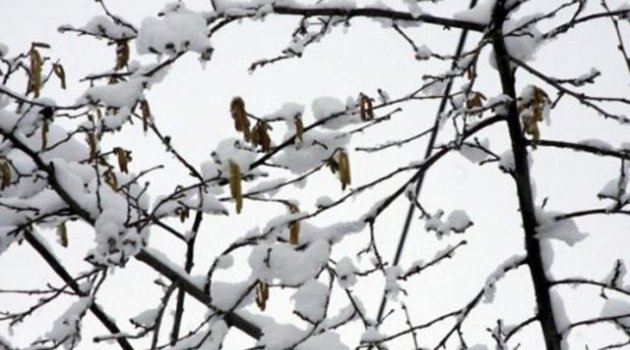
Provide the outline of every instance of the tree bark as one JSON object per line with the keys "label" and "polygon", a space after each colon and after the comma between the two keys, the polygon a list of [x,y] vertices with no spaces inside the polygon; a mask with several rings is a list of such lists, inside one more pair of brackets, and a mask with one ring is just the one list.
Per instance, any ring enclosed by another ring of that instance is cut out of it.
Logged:
{"label": "tree bark", "polygon": [[528,159],[527,143],[522,131],[516,103],[515,80],[503,34],[502,27],[507,15],[505,8],[505,0],[498,0],[492,18],[492,44],[500,77],[503,93],[512,98],[508,105],[507,112],[507,121],[515,166],[514,173],[522,222],[525,235],[525,247],[527,255],[526,261],[529,268],[535,293],[535,297],[537,305],[537,317],[541,325],[545,343],[547,350],[561,350],[561,336],[556,326],[551,299],[549,293],[551,285],[546,275],[542,255],[540,242],[536,236],[536,226],[537,226]]}

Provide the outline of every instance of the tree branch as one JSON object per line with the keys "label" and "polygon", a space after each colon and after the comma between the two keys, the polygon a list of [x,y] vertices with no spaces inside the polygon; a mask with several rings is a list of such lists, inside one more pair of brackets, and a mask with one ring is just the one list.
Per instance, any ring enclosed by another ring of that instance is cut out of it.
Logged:
{"label": "tree branch", "polygon": [[[63,281],[77,294],[82,296],[86,293],[81,290],[79,286],[74,279],[54,256],[37,238],[27,231],[25,231],[24,236],[26,240],[39,254]],[[96,317],[108,330],[112,334],[122,333],[113,320],[95,303],[90,306],[90,310]],[[135,350],[128,341],[126,338],[117,338],[116,340],[122,349],[127,350]]]}
{"label": "tree branch", "polygon": [[492,17],[494,31],[492,35],[492,43],[496,57],[497,66],[500,76],[503,93],[509,96],[511,100],[507,106],[507,120],[515,166],[514,177],[516,184],[520,211],[525,237],[525,247],[527,254],[527,262],[531,274],[538,310],[538,316],[542,329],[547,350],[561,350],[561,336],[557,329],[554,317],[552,302],[549,293],[550,284],[546,276],[539,239],[536,236],[536,219],[532,192],[527,150],[527,143],[522,133],[516,101],[514,74],[510,65],[509,54],[504,40],[502,27],[507,15],[505,8],[505,0],[499,0],[496,5]]}

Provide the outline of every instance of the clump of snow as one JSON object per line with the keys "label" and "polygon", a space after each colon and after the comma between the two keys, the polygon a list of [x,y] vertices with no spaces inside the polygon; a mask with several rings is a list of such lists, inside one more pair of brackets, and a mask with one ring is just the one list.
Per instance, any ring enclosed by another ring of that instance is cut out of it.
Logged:
{"label": "clump of snow", "polygon": [[329,295],[328,287],[324,284],[316,280],[309,280],[301,286],[298,289],[293,295],[292,298],[295,302],[295,312],[297,313],[306,319],[314,323],[321,321],[325,317],[327,304]]}
{"label": "clump of snow", "polygon": [[96,221],[94,227],[96,231],[95,241],[97,246],[90,250],[89,254],[87,259],[94,263],[106,266],[113,265],[124,265],[128,259],[138,253],[146,244],[146,236],[149,232],[138,232],[134,229],[129,229],[124,226],[127,219],[126,211],[122,211],[121,208],[108,208],[103,211]]}
{"label": "clump of snow", "polygon": [[375,343],[381,341],[385,336],[378,331],[374,326],[368,326],[361,336],[361,342],[364,343]]}
{"label": "clump of snow", "polygon": [[62,346],[67,350],[75,348],[81,340],[81,322],[87,311],[93,302],[93,298],[91,296],[82,298],[71,305],[58,319],[54,321],[52,329],[46,333],[46,338]]}
{"label": "clump of snow", "polygon": [[496,0],[485,0],[478,3],[473,8],[454,13],[454,18],[459,20],[471,22],[486,25],[490,23],[493,10],[495,6]]}
{"label": "clump of snow", "polygon": [[571,219],[565,219],[559,220],[556,218],[564,213],[549,211],[544,211],[541,209],[536,209],[536,218],[538,225],[536,229],[538,239],[555,239],[563,242],[570,246],[573,246],[587,237],[586,233],[581,232],[575,222]]}
{"label": "clump of snow", "polygon": [[344,113],[347,111],[346,106],[341,100],[333,97],[319,97],[312,101],[312,112],[315,119],[320,120],[336,115],[339,115],[333,118],[332,118],[323,124],[323,127],[336,130],[353,123],[357,123],[361,121],[360,117],[355,114],[350,114]]}
{"label": "clump of snow", "polygon": [[143,84],[141,80],[137,79],[131,79],[131,80],[110,85],[95,86],[88,89],[76,103],[102,103],[109,107],[121,108],[126,107],[130,110],[142,96],[143,90]]}
{"label": "clump of snow", "polygon": [[473,223],[464,210],[455,210],[451,212],[445,221],[441,220],[444,214],[444,210],[438,210],[437,212],[426,219],[425,226],[425,230],[430,231],[435,231],[439,238],[452,232],[459,233],[463,233],[467,229],[473,225]]}
{"label": "clump of snow", "polygon": [[[460,146],[459,153],[468,160],[473,163],[478,163],[486,159],[489,155],[484,150],[478,147],[472,146],[466,143],[465,143]],[[480,141],[480,146],[485,149],[489,149],[489,140],[486,138]]]}
{"label": "clump of snow", "polygon": [[327,0],[325,1],[320,2],[315,6],[322,8],[334,8],[351,9],[356,8],[356,2],[353,0]]}
{"label": "clump of snow", "polygon": [[493,302],[496,291],[496,283],[505,276],[506,271],[511,269],[515,267],[524,261],[525,256],[515,255],[508,259],[498,266],[495,270],[486,280],[484,287],[484,302],[489,303]]}
{"label": "clump of snow", "polygon": [[216,268],[221,269],[227,269],[233,266],[234,262],[234,259],[232,255],[222,255],[217,258],[216,263]]}
{"label": "clump of snow", "polygon": [[[246,282],[242,282],[232,283],[213,280],[210,289],[210,295],[213,305],[219,309],[224,311],[228,311],[240,306],[248,304],[253,301],[253,296],[251,292],[247,296],[246,292],[250,289],[250,283]],[[244,294],[248,297],[243,298]],[[241,305],[237,305],[240,301]]]}
{"label": "clump of snow", "polygon": [[114,130],[119,130],[126,122],[130,120],[131,114],[131,110],[128,106],[124,106],[119,108],[112,113],[108,113],[101,121],[102,129],[103,131]]}
{"label": "clump of snow", "polygon": [[500,155],[499,165],[499,169],[507,173],[514,173],[515,171],[515,165],[513,152],[511,150],[507,150]]}
{"label": "clump of snow", "polygon": [[338,277],[337,281],[342,288],[350,288],[356,283],[357,279],[356,275],[357,269],[353,263],[351,257],[345,256],[337,262],[336,268],[336,272]]}
{"label": "clump of snow", "polygon": [[249,145],[235,138],[227,138],[222,140],[211,154],[215,167],[209,164],[204,163],[202,169],[205,178],[212,178],[220,175],[226,177],[229,172],[230,161],[238,165],[242,173],[246,173],[249,169],[250,165],[257,159],[257,152]]}
{"label": "clump of snow", "polygon": [[256,185],[248,189],[247,194],[255,194],[261,197],[265,197],[270,198],[274,197],[279,191],[280,187],[287,182],[286,178],[281,177],[275,179],[263,181],[258,182]]}
{"label": "clump of snow", "polygon": [[402,289],[398,282],[398,277],[403,276],[403,271],[401,267],[396,265],[397,266],[390,266],[385,269],[385,295],[389,298],[396,300],[398,296]]}
{"label": "clump of snow", "polygon": [[567,315],[562,296],[560,294],[557,290],[552,288],[549,291],[552,307],[553,314],[556,326],[559,332],[562,333],[568,329],[571,323]]}
{"label": "clump of snow", "polygon": [[159,308],[151,308],[153,309],[148,309],[133,317],[130,320],[133,324],[138,325],[144,328],[150,328],[154,326],[157,320],[159,313]]}
{"label": "clump of snow", "polygon": [[216,214],[227,215],[228,211],[226,207],[218,200],[214,194],[208,192],[204,192],[202,197],[200,206],[201,210],[205,213],[212,214]]}
{"label": "clump of snow", "polygon": [[225,321],[219,319],[217,320],[211,320],[206,327],[185,337],[180,338],[174,346],[169,346],[167,350],[184,350],[197,349],[218,350],[222,348],[225,336],[227,335],[229,328]]}
{"label": "clump of snow", "polygon": [[618,318],[620,324],[626,327],[630,327],[630,302],[621,299],[613,298],[607,298],[601,312],[601,317],[609,317],[626,316]]}
{"label": "clump of snow", "polygon": [[269,114],[262,117],[262,119],[269,120],[275,120],[282,119],[290,123],[294,123],[294,118],[303,115],[304,111],[304,106],[297,103],[289,102],[283,104],[279,109],[274,112]]}
{"label": "clump of snow", "polygon": [[333,199],[331,197],[327,196],[321,196],[316,199],[316,204],[315,202],[316,207],[320,208],[324,208],[328,207],[334,203]]}
{"label": "clump of snow", "polygon": [[[88,32],[98,35],[102,35],[112,39],[120,39],[118,40],[133,38],[135,35],[134,31],[130,28],[121,24],[118,24],[111,20],[108,16],[102,15],[98,15],[89,20],[88,22],[82,29]],[[63,30],[63,26],[61,29]]]}
{"label": "clump of snow", "polygon": [[153,53],[160,54],[174,54],[183,51],[191,50],[199,53],[203,55],[209,55],[212,51],[212,47],[207,36],[208,31],[205,18],[202,14],[187,9],[183,3],[178,3],[177,6],[167,8],[162,19],[148,18],[143,21],[139,30],[136,42],[138,52],[141,54]]}
{"label": "clump of snow", "polygon": [[418,60],[426,60],[430,59],[433,52],[432,51],[428,46],[423,44],[415,49],[415,58]]}
{"label": "clump of snow", "polygon": [[7,55],[8,55],[9,50],[8,46],[0,42],[0,58],[5,57]]}
{"label": "clump of snow", "polygon": [[613,148],[610,144],[600,139],[587,139],[579,142],[577,143],[584,145],[589,146],[603,150],[612,150]]}
{"label": "clump of snow", "polygon": [[[0,226],[0,255],[9,248],[10,245],[21,237],[21,234],[15,233],[10,233],[17,228],[13,226]],[[2,216],[0,213],[0,217]]]}
{"label": "clump of snow", "polygon": [[417,0],[404,0],[404,1],[407,6],[410,13],[414,19],[416,19],[420,17],[423,13],[423,12],[419,5]]}
{"label": "clump of snow", "polygon": [[[529,16],[525,16],[517,20],[508,20],[503,23],[503,31],[505,35],[505,45],[508,53],[513,57],[524,62],[529,61],[535,58],[535,54],[539,46],[542,42],[542,34],[535,26],[536,21],[531,21],[536,15]],[[496,69],[497,65],[495,54],[494,53],[489,56],[491,66]]]}
{"label": "clump of snow", "polygon": [[488,347],[486,345],[480,344],[476,344],[467,348],[470,350],[488,350]]}
{"label": "clump of snow", "polygon": [[300,340],[304,336],[306,332],[291,324],[272,324],[264,326],[261,330],[263,334],[259,340],[257,346],[263,346],[265,350],[281,350],[290,348]]}
{"label": "clump of snow", "polygon": [[315,277],[327,262],[330,254],[330,246],[327,241],[319,240],[315,240],[308,245],[304,250],[296,251],[292,245],[283,243],[274,245],[266,244],[260,244],[254,248],[249,258],[249,264],[252,270],[253,277],[270,283],[277,281],[285,285],[296,286],[301,284]]}
{"label": "clump of snow", "polygon": [[296,174],[301,174],[319,165],[324,161],[328,159],[339,149],[343,149],[350,139],[350,136],[346,133],[332,131],[324,132],[315,130],[311,130],[303,135],[303,142],[297,147],[288,147],[278,154],[275,161],[279,165],[286,166],[289,170]]}
{"label": "clump of snow", "polygon": [[[170,202],[170,209],[175,209],[180,206],[179,203],[183,203],[187,208],[200,208],[204,213],[218,215],[228,215],[229,211],[227,209],[216,197],[214,193],[219,191],[213,191],[213,188],[220,188],[217,186],[209,186],[200,193],[197,191],[188,191],[185,199],[179,198]],[[175,213],[168,211],[166,207],[160,210],[161,215],[172,215]]]}
{"label": "clump of snow", "polygon": [[333,332],[327,332],[310,337],[298,346],[296,350],[323,350],[321,349],[330,350],[350,350],[347,346],[342,343],[338,334]]}
{"label": "clump of snow", "polygon": [[608,181],[601,190],[597,194],[598,198],[603,199],[610,199],[618,201],[621,201],[622,198],[627,192],[628,181],[626,176],[624,176],[619,178]]}
{"label": "clump of snow", "polygon": [[542,259],[545,270],[546,275],[550,280],[554,278],[551,270],[555,255],[554,249],[552,244],[550,240],[540,240],[541,255]]}

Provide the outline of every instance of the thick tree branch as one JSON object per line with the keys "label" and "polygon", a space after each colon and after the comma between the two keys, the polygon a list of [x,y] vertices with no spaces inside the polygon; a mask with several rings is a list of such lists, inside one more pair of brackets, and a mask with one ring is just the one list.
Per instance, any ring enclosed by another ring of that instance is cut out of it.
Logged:
{"label": "thick tree branch", "polygon": [[404,21],[419,22],[440,25],[449,28],[458,28],[481,32],[485,29],[485,26],[480,24],[471,22],[422,14],[416,17],[412,16],[410,13],[381,8],[350,8],[328,7],[302,7],[279,5],[273,5],[273,13],[281,15],[291,15],[308,17],[321,16],[333,16],[350,18],[354,17],[379,18]]}
{"label": "thick tree branch", "polygon": [[[86,293],[81,290],[75,280],[49,250],[35,237],[27,231],[25,231],[24,236],[26,240],[40,255],[62,280],[77,294],[82,296]],[[115,322],[104,312],[100,306],[95,303],[88,308],[94,315],[108,330],[112,334],[117,334],[121,333]],[[127,350],[132,350],[134,349],[128,341],[124,338],[117,338],[116,340],[122,349]]]}
{"label": "thick tree branch", "polygon": [[576,143],[563,141],[551,140],[545,140],[531,141],[527,140],[528,144],[533,145],[547,147],[551,147],[575,150],[576,151],[585,152],[597,155],[612,157],[623,159],[630,160],[630,150],[623,150],[606,149],[581,143]]}
{"label": "thick tree branch", "polygon": [[504,0],[498,0],[492,17],[494,29],[492,36],[492,44],[494,49],[503,92],[512,99],[507,106],[507,121],[515,165],[514,178],[516,183],[520,212],[525,235],[525,247],[527,254],[527,263],[530,269],[538,310],[538,316],[542,329],[547,350],[561,350],[561,336],[557,329],[554,317],[552,302],[549,293],[550,283],[546,276],[540,242],[536,236],[536,220],[528,160],[527,143],[522,133],[516,101],[514,74],[510,65],[509,54],[504,40],[502,27],[507,15],[505,9],[506,5]]}

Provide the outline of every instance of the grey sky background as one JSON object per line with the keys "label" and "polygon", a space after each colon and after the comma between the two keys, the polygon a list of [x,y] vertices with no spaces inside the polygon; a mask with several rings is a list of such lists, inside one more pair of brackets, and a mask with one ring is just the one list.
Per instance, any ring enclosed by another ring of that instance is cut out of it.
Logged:
{"label": "grey sky background", "polygon": [[[175,64],[164,80],[146,94],[159,127],[172,137],[174,146],[196,166],[209,158],[209,153],[223,137],[235,137],[228,107],[233,96],[242,96],[251,114],[262,115],[276,111],[285,101],[304,104],[308,121],[311,101],[320,96],[335,96],[343,101],[362,92],[375,96],[378,87],[395,97],[411,92],[421,84],[421,75],[443,73],[445,64],[415,61],[411,50],[395,32],[374,21],[355,19],[345,33],[339,27],[320,43],[308,48],[301,59],[280,62],[249,74],[246,67],[256,59],[276,56],[288,43],[296,19],[270,16],[262,22],[245,21],[231,25],[214,38],[215,55],[204,70],[192,53]],[[498,263],[522,251],[522,236],[513,181],[493,164],[479,167],[454,152],[428,173],[420,198],[429,211],[465,209],[476,225],[463,236],[440,239],[424,231],[424,221],[414,220],[402,262],[403,269],[418,259],[428,260],[438,251],[465,238],[470,244],[439,267],[405,286],[411,297],[407,298],[414,323],[423,323],[439,313],[461,307],[479,289]],[[83,25],[93,16],[103,13],[96,2],[73,0],[0,0],[0,41],[10,47],[10,55],[27,50],[31,41],[43,41],[53,46],[45,55],[62,60],[68,76],[69,89],[63,92],[53,83],[43,91],[61,103],[73,103],[89,85],[77,81],[86,74],[110,69],[114,62],[114,47],[90,38],[58,33],[56,29],[61,24]],[[586,73],[594,66],[603,71],[599,84],[587,90],[600,95],[628,96],[630,79],[617,52],[613,29],[606,19],[579,27],[573,34],[542,46],[531,64],[555,77],[571,77]],[[606,206],[595,197],[606,182],[618,175],[619,161],[570,152],[541,148],[533,152],[533,177],[536,181],[537,205],[548,196],[548,210],[568,211]],[[599,216],[576,221],[588,238],[572,247],[554,241],[553,275],[561,277],[580,275],[602,280],[620,257],[630,263],[630,223],[627,218]],[[132,329],[126,320],[158,302],[162,291],[151,283],[157,275],[133,260],[127,268],[114,270],[98,299],[125,329]],[[485,327],[493,327],[498,316],[514,325],[532,315],[533,295],[527,269],[522,269],[500,282],[495,303],[481,306],[468,320],[466,336],[470,344],[490,342]],[[217,253],[254,226],[263,227],[270,218],[285,212],[285,208],[246,202],[242,214],[208,218],[201,229],[194,274],[203,274]],[[629,127],[604,119],[566,99],[551,115],[551,126],[542,126],[542,138],[576,141],[597,138],[617,147],[630,140]],[[190,183],[185,171],[166,155],[155,138],[143,135],[138,125],[111,140],[111,147],[122,144],[134,151],[133,171],[164,163],[168,167],[151,177],[153,197],[172,190],[176,184]],[[14,246],[0,257],[0,289],[42,286],[46,282],[60,283],[28,245]],[[431,126],[437,109],[437,102],[410,102],[390,122],[354,138],[352,146],[365,146],[412,135]],[[360,184],[423,156],[426,138],[379,154],[351,153],[354,184]],[[81,262],[87,247],[93,244],[93,231],[81,225],[72,226],[69,249],[56,245],[53,232],[43,231],[53,249],[75,274],[88,266]],[[399,185],[393,181],[363,194],[338,210],[313,220],[318,225],[357,219],[374,203]],[[12,336],[3,325],[0,334],[23,346],[49,329],[50,323],[68,304],[55,303],[15,328]],[[377,223],[377,240],[386,259],[391,259],[409,202],[400,199]],[[338,180],[326,170],[308,183],[304,190],[291,187],[282,195],[300,200],[302,209],[312,209],[318,196],[341,196]],[[599,315],[602,303],[596,297],[600,290],[560,289],[571,321]],[[408,31],[419,44],[425,44],[437,53],[452,54],[460,32],[426,25]],[[138,26],[144,17],[153,16],[163,7],[164,1],[106,1],[110,9]],[[583,349],[586,343],[598,345],[618,335],[610,327],[576,329],[570,336],[571,349]],[[355,289],[374,318],[382,295],[383,279],[373,278],[359,282]],[[480,58],[478,90],[491,97],[500,94],[497,72],[488,66],[488,50]],[[184,247],[159,230],[153,230],[149,246],[163,250],[175,262],[184,263]],[[291,291],[272,293],[268,313],[284,323],[296,322],[289,306]],[[510,148],[504,124],[496,125],[479,138],[489,137],[492,150],[499,154]],[[112,345],[90,343],[92,337],[105,331],[88,315],[81,349],[110,349]],[[366,244],[366,233],[349,237],[333,249],[333,258],[339,258]],[[468,1],[454,0],[423,6],[428,13],[447,14],[466,8]],[[535,349],[541,345],[537,326],[530,326],[519,338],[523,349]],[[235,266],[244,265],[219,277],[233,281],[241,280],[248,275],[247,256],[236,256]],[[254,345],[252,341],[234,330],[224,348],[239,349]],[[185,329],[193,327],[203,314],[203,307],[191,300]],[[2,297],[0,310],[25,303],[21,297]],[[523,14],[538,11],[554,2],[533,1],[522,10]],[[398,311],[382,330],[400,329],[403,323]],[[360,331],[357,327],[342,335],[349,345],[356,345]],[[542,84],[520,71],[517,92],[528,83]],[[190,9],[209,10],[207,1],[184,1]],[[154,63],[154,57],[138,55],[132,47],[132,58]],[[445,128],[439,140],[447,142],[452,134]],[[480,35],[470,34],[468,44],[476,43]],[[387,5],[403,8],[398,1],[386,0]],[[598,9],[598,2],[589,2],[590,9]],[[343,296],[333,295],[338,306]],[[422,334],[427,340],[438,335]]]}

